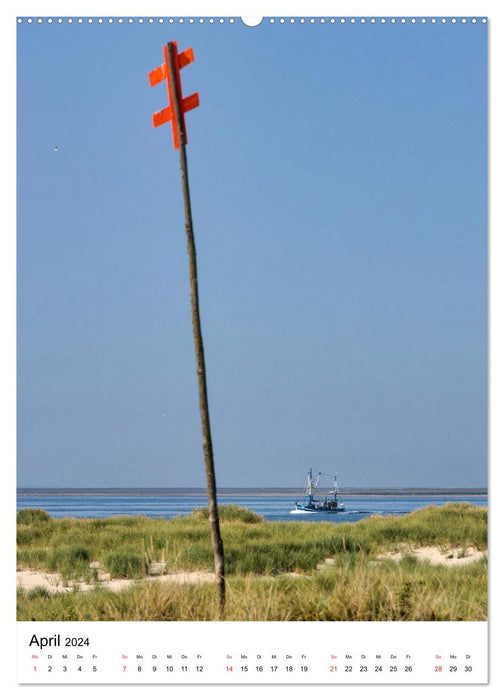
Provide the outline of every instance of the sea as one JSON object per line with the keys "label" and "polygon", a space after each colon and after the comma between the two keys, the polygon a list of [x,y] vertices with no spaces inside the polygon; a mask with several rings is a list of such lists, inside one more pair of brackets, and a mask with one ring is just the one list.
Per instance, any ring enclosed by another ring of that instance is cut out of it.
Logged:
{"label": "sea", "polygon": [[[53,518],[104,518],[123,515],[168,519],[188,515],[195,509],[207,506],[206,493],[156,493],[148,490],[144,492],[138,489],[106,490],[95,493],[83,489],[61,490],[54,489],[44,490],[19,489],[17,496],[17,509],[36,508],[45,510]],[[451,502],[467,502],[474,505],[487,507],[487,495],[478,491],[461,494],[441,493],[404,494],[401,489],[396,493],[392,490],[385,494],[372,494],[340,495],[346,511],[338,513],[310,513],[295,510],[295,502],[301,498],[301,494],[253,493],[244,493],[242,489],[226,489],[226,493],[217,496],[219,504],[235,504],[247,508],[264,517],[265,521],[282,521],[315,522],[326,520],[334,522],[355,522],[374,515],[402,515],[433,505],[439,506]]]}

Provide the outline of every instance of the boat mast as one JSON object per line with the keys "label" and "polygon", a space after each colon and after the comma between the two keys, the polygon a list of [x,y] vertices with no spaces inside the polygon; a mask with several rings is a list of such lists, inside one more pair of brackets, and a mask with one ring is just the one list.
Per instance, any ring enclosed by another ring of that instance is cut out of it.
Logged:
{"label": "boat mast", "polygon": [[313,499],[312,478],[312,469],[310,468],[308,472],[308,482],[307,489],[306,493],[308,497],[308,504],[312,504],[311,503]]}
{"label": "boat mast", "polygon": [[334,477],[334,485],[333,489],[334,499],[337,503],[338,500],[339,494],[339,489],[337,479],[337,473]]}

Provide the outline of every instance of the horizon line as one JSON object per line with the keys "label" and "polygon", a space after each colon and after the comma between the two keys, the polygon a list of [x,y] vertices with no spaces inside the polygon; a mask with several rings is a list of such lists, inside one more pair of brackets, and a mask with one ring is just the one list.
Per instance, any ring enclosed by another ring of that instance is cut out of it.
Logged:
{"label": "horizon line", "polygon": [[[21,491],[200,491],[206,493],[206,486],[130,486],[126,487],[118,486],[21,486],[15,489]],[[414,491],[488,491],[488,486],[420,486],[350,486],[340,487],[339,491],[368,491],[372,490],[385,491],[407,490]],[[304,487],[295,486],[291,487],[281,486],[224,486],[217,487],[217,491],[234,491],[238,490],[249,491],[302,491]]]}

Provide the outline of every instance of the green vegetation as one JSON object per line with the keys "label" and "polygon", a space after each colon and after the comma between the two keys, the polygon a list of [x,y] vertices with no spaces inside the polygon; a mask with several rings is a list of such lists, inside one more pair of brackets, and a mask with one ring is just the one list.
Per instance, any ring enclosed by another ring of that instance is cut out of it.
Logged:
{"label": "green vegetation", "polygon": [[[485,559],[460,567],[447,568],[417,561],[415,557],[406,557],[399,562],[376,558],[379,553],[421,546],[486,550],[487,509],[458,503],[424,509],[401,517],[374,517],[354,523],[264,522],[261,517],[239,506],[221,506],[223,542],[225,546],[228,588],[226,618],[234,620],[486,620],[487,590],[487,564]],[[141,517],[115,517],[98,520],[55,519],[18,514],[18,567],[59,573],[65,579],[90,581],[97,576],[96,564],[114,578],[138,578],[145,577],[153,563],[163,561],[165,572],[213,571],[213,558],[205,509],[199,509],[189,516],[166,520]],[[143,582],[117,593],[104,589],[83,593],[18,592],[18,619],[55,620],[199,620],[218,618],[214,583],[187,584]],[[329,557],[334,563],[317,569]]]}
{"label": "green vegetation", "polygon": [[113,578],[138,578],[145,575],[146,571],[144,567],[144,560],[141,554],[137,552],[134,548],[122,548],[121,550],[106,555],[104,559],[104,566]]}
{"label": "green vegetation", "polygon": [[[252,523],[265,522],[263,517],[244,507],[233,504],[225,504],[218,507],[220,522],[237,522]],[[195,509],[190,516],[194,519],[207,521],[209,516],[209,511],[208,507],[204,507]]]}
{"label": "green vegetation", "polygon": [[25,509],[17,512],[17,525],[39,525],[47,522],[50,518],[49,514],[45,511],[40,509]]}

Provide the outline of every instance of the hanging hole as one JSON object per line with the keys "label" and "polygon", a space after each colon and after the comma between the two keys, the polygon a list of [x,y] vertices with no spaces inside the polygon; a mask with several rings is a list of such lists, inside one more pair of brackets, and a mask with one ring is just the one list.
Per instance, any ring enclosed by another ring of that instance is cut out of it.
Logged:
{"label": "hanging hole", "polygon": [[263,17],[241,17],[242,22],[246,25],[250,27],[254,27],[259,25],[262,21]]}

